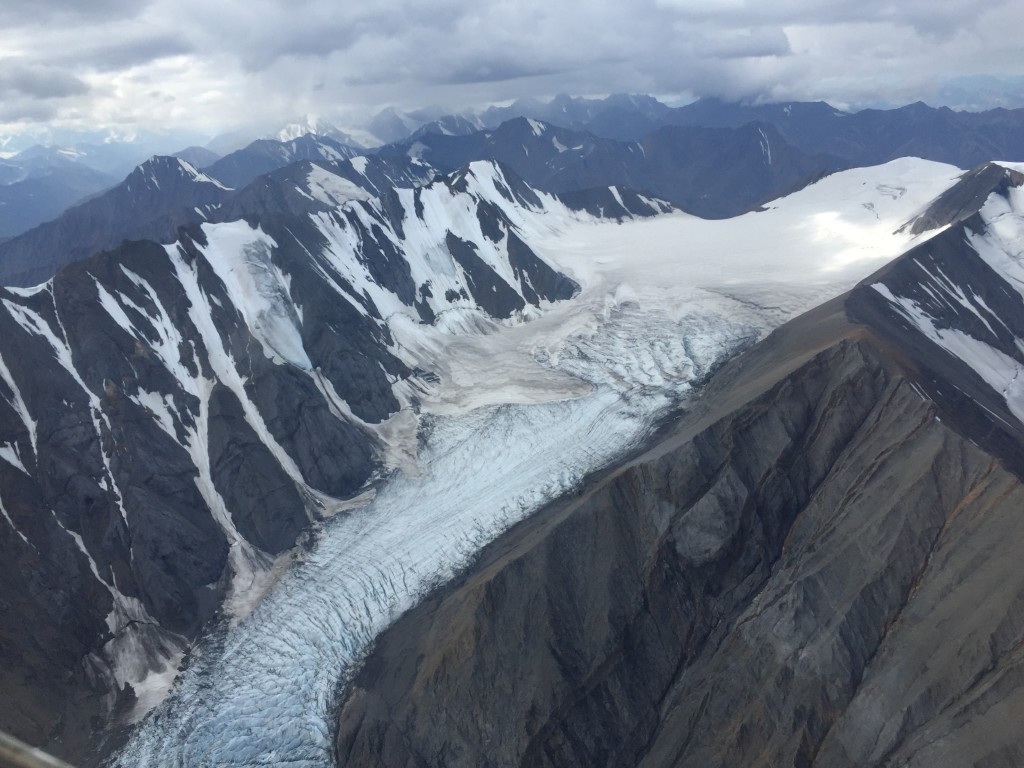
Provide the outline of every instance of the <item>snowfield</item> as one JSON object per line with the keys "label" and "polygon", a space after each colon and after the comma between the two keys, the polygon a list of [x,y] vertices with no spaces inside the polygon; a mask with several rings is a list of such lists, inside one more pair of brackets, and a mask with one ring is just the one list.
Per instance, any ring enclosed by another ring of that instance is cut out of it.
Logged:
{"label": "snowfield", "polygon": [[[421,417],[397,416],[390,442],[399,468],[366,504],[325,520],[311,545],[245,619],[197,646],[166,700],[148,715],[115,762],[122,766],[331,766],[333,712],[338,687],[380,631],[431,589],[464,568],[479,548],[553,499],[578,487],[586,477],[641,446],[663,419],[685,403],[695,384],[715,365],[785,321],[846,290],[915,242],[897,230],[957,179],[958,168],[915,159],[902,159],[882,166],[836,174],[761,211],[724,221],[705,221],[681,213],[622,223],[600,222],[559,212],[555,206],[523,214],[515,223],[537,254],[580,283],[581,291],[573,300],[547,306],[521,324],[501,324],[454,311],[429,327],[400,314],[390,319],[398,351],[409,364],[438,373],[438,383],[419,395]],[[290,318],[273,317],[271,339],[290,338]],[[238,291],[266,295],[267,290],[241,274],[234,284]],[[302,364],[301,350],[275,343],[274,352]]]}

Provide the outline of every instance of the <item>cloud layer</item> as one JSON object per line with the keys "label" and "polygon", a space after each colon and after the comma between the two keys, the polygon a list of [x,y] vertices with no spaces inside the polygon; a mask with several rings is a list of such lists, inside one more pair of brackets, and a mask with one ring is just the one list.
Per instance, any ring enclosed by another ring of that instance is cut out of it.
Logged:
{"label": "cloud layer", "polygon": [[962,85],[984,75],[984,102],[1020,107],[1024,38],[1019,33],[1019,0],[994,0],[983,6],[964,0],[886,2],[882,0],[778,0],[770,4],[748,0],[570,0],[555,4],[542,0],[383,0],[340,4],[332,0],[96,0],[87,6],[68,0],[42,0],[37,3],[0,5],[0,135],[45,121],[72,126],[138,128],[180,127],[209,132],[311,112],[350,123],[389,104],[410,108],[438,103],[458,108],[521,97],[546,97],[562,92],[593,95],[625,91],[689,98],[708,95],[745,100],[827,100],[840,106],[894,105],[916,100],[976,107],[978,92]]}

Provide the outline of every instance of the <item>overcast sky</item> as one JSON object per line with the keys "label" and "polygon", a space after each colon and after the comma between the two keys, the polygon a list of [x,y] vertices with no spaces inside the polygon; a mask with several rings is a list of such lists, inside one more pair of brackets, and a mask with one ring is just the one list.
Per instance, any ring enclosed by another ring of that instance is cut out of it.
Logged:
{"label": "overcast sky", "polygon": [[1024,106],[1024,3],[1020,0],[857,0],[596,0],[569,2],[554,0],[348,0],[41,0],[0,3],[0,135],[47,123],[87,127],[186,128],[209,134],[250,123],[280,122],[308,112],[349,125],[389,104],[408,109],[433,104],[462,108],[527,96],[644,92],[682,101],[705,95],[747,100],[826,100],[838,106],[898,105],[917,100],[962,107]]}

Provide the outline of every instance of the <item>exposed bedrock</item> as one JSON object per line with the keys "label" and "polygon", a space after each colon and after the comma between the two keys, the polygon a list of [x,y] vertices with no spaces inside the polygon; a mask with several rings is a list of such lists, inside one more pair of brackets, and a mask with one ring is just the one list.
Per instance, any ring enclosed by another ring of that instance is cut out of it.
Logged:
{"label": "exposed bedrock", "polygon": [[1018,477],[951,427],[936,404],[921,395],[914,370],[872,332],[847,323],[836,301],[784,329],[721,371],[672,436],[610,478],[530,519],[487,548],[469,573],[403,617],[382,638],[344,695],[336,751],[343,766],[702,766],[1019,765],[1024,758],[1019,713],[1024,710],[1024,569],[1018,568],[1024,494]]}

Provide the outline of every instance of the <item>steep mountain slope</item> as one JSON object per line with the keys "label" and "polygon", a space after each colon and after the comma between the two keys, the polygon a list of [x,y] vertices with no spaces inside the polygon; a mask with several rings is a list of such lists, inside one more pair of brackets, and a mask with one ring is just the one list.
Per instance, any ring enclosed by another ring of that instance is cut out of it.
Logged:
{"label": "steep mountain slope", "polygon": [[54,279],[33,289],[0,289],[0,491],[3,601],[0,727],[78,759],[88,740],[99,736],[95,718],[138,718],[164,694],[184,651],[206,624],[239,620],[251,610],[304,530],[348,507],[348,499],[399,466],[408,466],[417,446],[415,409],[437,380],[430,352],[460,336],[518,323],[572,297],[579,287],[533,251],[527,240],[576,220],[577,215],[550,196],[536,192],[495,165],[481,162],[422,188],[394,190],[384,199],[358,199],[293,215],[281,210],[183,229],[175,243],[133,242],[63,268]]}
{"label": "steep mountain slope", "polygon": [[[1024,428],[1017,385],[1024,321],[1020,256],[1024,235],[1019,167],[971,174],[944,198],[975,201],[976,213],[957,210],[944,230],[867,279],[850,293],[794,321],[720,370],[667,436],[643,455],[576,497],[566,498],[494,542],[462,578],[401,618],[382,636],[346,695],[336,743],[340,765],[580,765],[1015,766],[1024,756],[1018,713],[1024,703],[1020,649],[1024,639],[1024,582],[1018,565],[1024,495]],[[990,176],[989,194],[979,194],[978,178]]]}
{"label": "steep mountain slope", "polygon": [[135,169],[122,183],[66,211],[60,216],[0,245],[0,277],[6,285],[29,286],[49,279],[60,266],[89,256],[101,250],[114,248],[126,239],[148,238],[162,240],[172,240],[179,226],[194,220],[197,216],[196,209],[217,204],[227,198],[231,190],[179,158],[155,156]]}
{"label": "steep mountain slope", "polygon": [[[589,474],[616,463],[640,445],[712,369],[768,329],[849,286],[903,249],[913,235],[893,232],[952,182],[956,169],[912,160],[834,176],[765,210],[733,221],[708,221],[678,213],[622,223],[589,221],[557,213],[552,202],[536,217],[516,214],[518,235],[542,261],[575,280],[581,290],[572,299],[529,311],[530,323],[496,325],[480,313],[440,312],[433,328],[411,322],[409,312],[393,315],[388,325],[405,365],[432,373],[420,377],[418,443],[399,458],[400,471],[388,477],[372,499],[324,522],[315,541],[243,622],[210,634],[196,649],[166,700],[135,731],[115,762],[124,766],[180,761],[196,764],[321,766],[331,764],[334,691],[380,630],[437,584],[472,562],[480,546],[554,497],[579,494]],[[477,222],[481,244],[491,226],[462,204],[440,210],[424,195],[423,221]],[[510,181],[501,184],[512,199],[528,192]],[[454,188],[478,183],[468,176],[451,180]],[[407,244],[417,242],[405,217]],[[445,244],[458,261],[462,246]]]}
{"label": "steep mountain slope", "polygon": [[796,189],[825,174],[845,166],[841,161],[824,155],[810,156],[786,144],[770,125],[751,125],[732,130],[668,127],[651,134],[639,142],[627,143],[601,138],[520,117],[504,123],[496,129],[462,136],[424,134],[411,141],[381,149],[381,156],[408,155],[421,159],[442,170],[450,170],[478,158],[500,161],[533,186],[558,194],[593,187],[621,186],[661,198],[701,216],[719,218],[740,214],[757,204]]}

